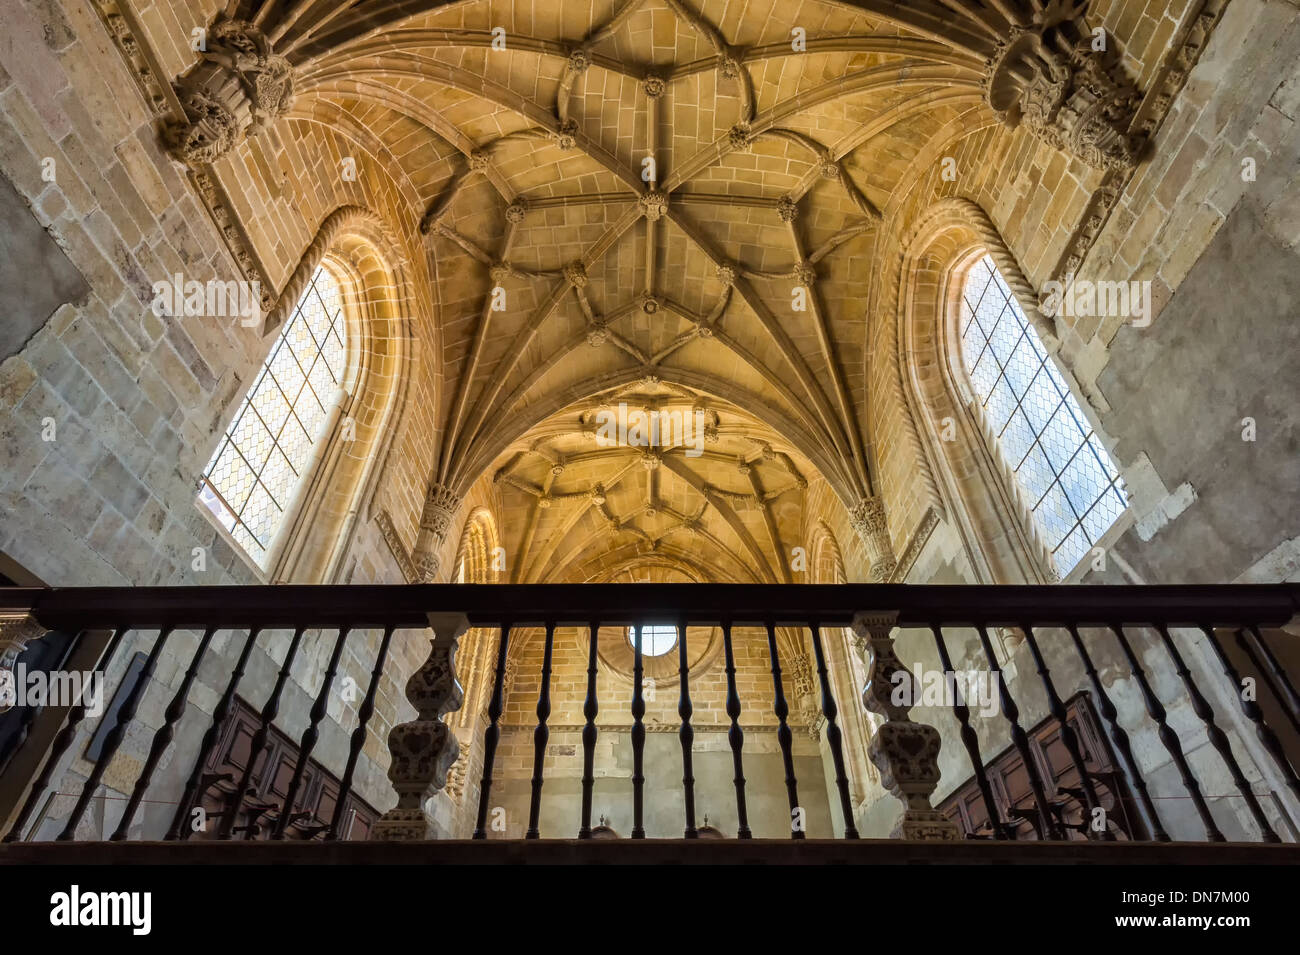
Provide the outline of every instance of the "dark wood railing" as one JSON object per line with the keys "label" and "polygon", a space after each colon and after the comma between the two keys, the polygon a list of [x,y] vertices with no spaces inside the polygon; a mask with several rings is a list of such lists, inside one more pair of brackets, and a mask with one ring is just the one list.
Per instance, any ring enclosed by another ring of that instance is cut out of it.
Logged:
{"label": "dark wood railing", "polygon": [[[687,626],[721,627],[738,838],[749,838],[742,715],[758,705],[738,693],[734,649],[741,628],[756,628],[774,683],[770,706],[792,814],[800,801],[776,630],[806,630],[814,656],[815,682],[845,839],[859,838],[842,741],[844,708],[864,705],[884,720],[871,739],[870,756],[905,809],[896,835],[911,839],[1010,838],[1027,823],[1038,839],[1171,839],[1113,694],[1117,677],[1133,686],[1209,843],[1225,839],[1204,782],[1187,757],[1187,732],[1177,732],[1155,687],[1175,683],[1226,770],[1262,841],[1294,841],[1294,830],[1279,830],[1263,802],[1300,807],[1295,740],[1300,737],[1300,696],[1286,661],[1297,659],[1288,642],[1300,604],[1300,586],[1002,587],[873,585],[423,585],[415,586],[0,589],[8,664],[44,630],[75,635],[61,661],[80,659],[103,671],[129,632],[152,634],[138,680],[117,706],[100,717],[108,726],[90,772],[70,793],[56,773],[88,717],[83,705],[61,708],[53,732],[33,733],[42,711],[29,707],[0,749],[0,774],[25,764],[32,772],[7,812],[3,841],[30,839],[36,809],[52,790],[76,797],[56,840],[72,841],[139,711],[173,634],[188,629],[202,635],[162,714],[111,840],[125,840],[162,764],[182,768],[184,790],[169,827],[152,838],[188,840],[187,814],[216,790],[224,795],[214,833],[219,839],[338,840],[395,630],[432,630],[431,655],[406,688],[418,716],[389,733],[398,805],[379,820],[373,838],[420,839],[431,833],[424,802],[443,786],[458,745],[442,718],[462,703],[453,660],[456,644],[468,627],[499,629],[484,735],[474,839],[486,839],[511,637],[525,627],[544,630],[526,839],[538,838],[545,774],[556,627],[588,629],[580,807],[571,832],[579,839],[592,838],[593,753],[599,736],[596,715],[626,705],[631,716],[633,839],[646,836],[641,626],[653,623],[677,627],[684,836],[697,838]],[[959,696],[949,702],[985,821],[980,832],[964,832],[930,801],[938,783],[939,731],[913,719],[891,691],[912,678],[895,642],[898,629],[927,631],[943,674],[955,675],[949,642],[954,631],[973,631],[998,697],[998,719],[1010,743],[1004,758],[1022,768],[1028,787],[1022,800],[990,777],[972,707]],[[382,632],[329,819],[296,811],[347,638],[363,628]],[[292,665],[309,631],[331,632],[328,658],[286,791],[279,803],[249,805],[250,775],[275,725]],[[268,696],[262,703],[242,778],[206,773],[258,637],[274,629],[293,633]],[[238,655],[195,754],[172,753],[195,679],[220,631],[237,632]],[[634,628],[631,702],[600,700],[597,693],[597,633],[605,625]],[[863,699],[835,699],[826,632],[849,627],[869,662]],[[1065,755],[1067,780],[1042,762],[1038,728],[1027,726],[1020,699],[1034,681]],[[1115,764],[1100,772],[1082,749],[1074,702],[1076,689],[1088,695]],[[1283,787],[1270,795],[1248,780],[1230,730],[1256,735]],[[989,631],[1014,627],[1033,666],[1009,680]],[[1126,827],[1087,825],[1087,818],[1123,791],[1140,818]],[[1207,641],[1219,673],[1188,665],[1191,636]],[[1238,712],[1217,711],[1210,700],[1235,699]],[[1060,685],[1063,668],[1084,685]],[[1226,681],[1211,694],[1209,680]]]}

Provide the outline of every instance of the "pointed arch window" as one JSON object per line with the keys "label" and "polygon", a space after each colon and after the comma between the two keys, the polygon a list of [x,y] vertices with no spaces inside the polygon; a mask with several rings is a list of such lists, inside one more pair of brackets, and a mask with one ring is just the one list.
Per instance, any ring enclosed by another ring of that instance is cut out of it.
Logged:
{"label": "pointed arch window", "polygon": [[968,271],[962,288],[958,329],[963,364],[989,432],[997,439],[994,451],[1002,456],[1017,481],[1060,575],[1065,576],[1123,513],[1128,505],[1127,491],[1116,467],[992,259],[985,253]]}
{"label": "pointed arch window", "polygon": [[344,377],[348,353],[342,294],[338,279],[327,267],[318,266],[250,389],[199,480],[199,500],[250,556],[263,566],[294,497],[311,466]]}

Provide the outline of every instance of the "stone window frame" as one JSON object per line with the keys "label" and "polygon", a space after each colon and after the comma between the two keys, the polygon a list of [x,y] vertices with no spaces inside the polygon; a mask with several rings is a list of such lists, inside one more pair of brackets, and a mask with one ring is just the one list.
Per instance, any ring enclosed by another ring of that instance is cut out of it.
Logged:
{"label": "stone window frame", "polygon": [[[343,355],[339,375],[330,394],[319,393],[308,377],[289,408],[289,418],[296,419],[301,416],[300,406],[306,401],[315,400],[323,411],[323,418],[306,456],[304,469],[287,488],[283,505],[260,555],[252,552],[239,541],[232,530],[226,529],[214,512],[225,539],[264,572],[274,562],[288,525],[295,519],[302,491],[318,468],[320,451],[330,433],[335,430],[341,406],[348,401],[348,381],[355,378],[356,347],[349,330],[348,286],[351,281],[341,263],[334,262],[328,255],[313,269],[310,282],[295,304],[288,321],[278,331],[268,353],[236,407],[235,415],[217,443],[217,452],[231,446],[242,457],[244,453],[236,443],[233,431],[244,416],[251,414],[263,421],[252,402],[253,396],[266,386],[273,358],[289,346],[285,337],[310,296],[319,294],[317,275],[324,272],[339,291],[339,313],[328,321],[332,331],[342,336]],[[199,500],[203,499],[204,486],[210,487],[216,500],[254,537],[242,515],[249,502],[244,502],[237,511],[223,496],[210,477],[217,461],[215,451],[199,478]],[[281,438],[287,419],[278,432],[271,435],[271,444],[290,465]],[[254,478],[254,484],[268,486],[262,475],[272,462],[267,460]],[[324,360],[324,348],[315,342],[318,357],[312,362]],[[269,380],[279,390],[279,384],[273,377]],[[294,354],[295,361],[301,366],[301,360]],[[288,399],[289,395],[281,390],[282,397]]]}
{"label": "stone window frame", "polygon": [[[311,463],[302,476],[262,562],[243,549],[195,494],[193,503],[260,582],[328,583],[339,580],[362,514],[372,505],[409,402],[412,328],[411,300],[394,237],[375,213],[358,206],[341,206],[324,219],[284,286],[261,329],[263,360],[275,346],[287,318],[291,316],[317,268],[324,265],[338,281],[343,302],[347,352],[339,402],[329,412],[328,424],[313,448]],[[231,405],[212,438],[218,442],[247,395],[247,388]]]}
{"label": "stone window frame", "polygon": [[[1037,296],[1013,252],[983,208],[968,199],[950,198],[938,201],[921,215],[900,244],[896,316],[896,351],[908,429],[916,439],[922,481],[938,501],[943,516],[959,535],[977,581],[1001,584],[1075,582],[1087,574],[1091,563],[1087,555],[1063,577],[1058,574],[1025,496],[996,443],[990,444],[962,359],[959,322],[961,293],[968,271],[985,253],[989,254],[1091,426],[1108,451],[1113,450],[1094,407],[1061,354],[1057,329],[1039,309]],[[1132,502],[1092,547],[1108,548],[1133,522]],[[953,428],[952,441],[940,438],[947,426]],[[1111,456],[1122,477],[1126,468]]]}

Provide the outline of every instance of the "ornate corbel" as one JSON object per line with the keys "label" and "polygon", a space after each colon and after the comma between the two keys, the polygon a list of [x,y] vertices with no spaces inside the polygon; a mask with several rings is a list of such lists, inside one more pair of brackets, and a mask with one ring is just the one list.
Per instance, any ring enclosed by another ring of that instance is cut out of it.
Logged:
{"label": "ornate corbel", "polygon": [[217,161],[247,137],[257,135],[289,110],[293,96],[293,69],[286,58],[274,52],[267,37],[245,20],[224,19],[209,28],[199,63],[172,84],[186,116],[183,121],[168,123],[163,136],[174,157],[193,167]]}
{"label": "ornate corbel", "polygon": [[429,487],[421,515],[420,526],[412,559],[420,582],[431,583],[437,578],[440,566],[440,553],[453,519],[461,504],[461,498],[449,487],[440,483],[434,483]]}
{"label": "ornate corbel", "polygon": [[404,694],[417,712],[415,720],[392,727],[388,738],[391,760],[388,776],[398,796],[397,805],[383,814],[374,827],[372,838],[378,841],[419,841],[435,838],[434,820],[425,807],[428,800],[446,786],[449,771],[459,757],[460,745],[455,733],[441,718],[461,707],[464,695],[455,673],[455,656],[460,637],[468,630],[469,622],[465,614],[429,614],[429,626],[434,631],[429,658],[407,681]]}
{"label": "ornate corbel", "polygon": [[[940,780],[938,757],[941,747],[940,732],[930,725],[911,722],[908,712],[918,696],[919,688],[911,685],[912,676],[896,655],[892,633],[898,615],[893,612],[858,614],[853,621],[855,644],[867,665],[868,679],[861,699],[868,710],[886,718],[884,723],[874,733],[868,746],[868,754],[880,772],[882,785],[905,804],[903,814],[892,837],[913,840],[946,841],[959,839],[957,825],[931,806],[930,799]],[[900,687],[910,691],[899,694]]]}
{"label": "ornate corbel", "polygon": [[1143,134],[1130,132],[1141,98],[1110,51],[1094,49],[1092,35],[1081,17],[1087,2],[1048,4],[1026,25],[1013,27],[987,62],[984,84],[985,99],[1003,124],[1013,129],[1022,124],[1041,140],[1099,170],[1127,170],[1136,164],[1146,139]]}
{"label": "ornate corbel", "polygon": [[29,642],[43,637],[48,631],[31,614],[24,611],[0,611],[0,714],[12,708],[16,700],[16,688],[13,667]]}
{"label": "ornate corbel", "polygon": [[875,583],[884,583],[892,577],[897,567],[897,561],[893,553],[883,502],[879,497],[862,498],[849,510],[850,523],[866,547],[870,564],[869,572],[871,581]]}

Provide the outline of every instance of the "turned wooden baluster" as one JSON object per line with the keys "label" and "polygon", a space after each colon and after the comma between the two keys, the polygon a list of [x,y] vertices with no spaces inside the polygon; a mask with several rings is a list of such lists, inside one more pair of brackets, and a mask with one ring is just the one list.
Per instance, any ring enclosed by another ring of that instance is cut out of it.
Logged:
{"label": "turned wooden baluster", "polygon": [[[221,824],[218,830],[218,839],[225,840],[230,838],[242,807],[243,801],[251,785],[251,779],[268,740],[272,722],[278,714],[281,696],[299,647],[305,627],[296,627],[272,690],[260,714],[259,725],[251,742],[246,764],[236,787],[226,800]],[[251,820],[244,832],[244,838],[250,839],[255,826]]]}
{"label": "turned wooden baluster", "polygon": [[634,629],[634,637],[633,694],[631,708],[633,719],[631,738],[633,753],[633,800],[634,818],[631,839],[645,839],[643,820],[644,754],[645,730],[643,719],[646,709],[643,697],[643,688],[642,625],[638,623]]}
{"label": "turned wooden baluster", "polygon": [[1169,842],[1170,837],[1163,827],[1132,749],[1130,738],[1118,721],[1117,710],[1103,684],[1090,655],[1075,625],[1070,623],[1067,627],[1077,652],[1081,658],[1097,701],[1099,710],[1109,727],[1111,736],[1125,765],[1125,775],[1139,799],[1139,807],[1149,830],[1156,841]]}
{"label": "turned wooden baluster", "polygon": [[115,755],[138,708],[139,704],[151,681],[159,656],[174,628],[163,629],[152,646],[138,679],[117,714],[112,728],[105,738],[101,753],[63,829],[57,837],[57,841],[70,841],[74,838],[76,828],[83,816],[110,762]]}
{"label": "turned wooden baluster", "polygon": [[554,637],[554,622],[546,621],[544,655],[538,702],[536,708],[538,723],[534,733],[534,758],[528,828],[525,835],[526,839],[539,839],[539,818],[544,775],[545,750],[549,737],[547,722],[551,709],[550,694]]}
{"label": "turned wooden baluster", "polygon": [[417,712],[415,720],[392,727],[388,738],[391,760],[388,776],[398,797],[396,806],[384,813],[374,827],[372,838],[377,841],[419,841],[437,837],[434,820],[426,805],[446,784],[447,774],[459,755],[459,741],[441,717],[460,708],[463,702],[463,689],[456,679],[455,656],[460,638],[469,628],[468,618],[462,613],[430,613],[427,618],[433,633],[429,658],[409,679],[405,688],[407,698]]}
{"label": "turned wooden baluster", "polygon": [[997,681],[1002,714],[1009,724],[1013,743],[1023,763],[1030,781],[1040,825],[1039,833],[1049,839],[1064,840],[1065,834],[1049,807],[1045,784],[1030,747],[1027,734],[1019,722],[1019,709],[1011,693],[1003,672],[997,660],[985,626],[979,623],[976,628],[989,666]]}
{"label": "turned wooden baluster", "polygon": [[[22,833],[38,803],[44,796],[53,774],[61,758],[71,745],[85,716],[88,702],[83,695],[82,699],[69,709],[67,720],[53,742],[40,772],[33,784],[21,809],[2,841],[8,843],[16,841]],[[99,658],[96,668],[108,665],[128,628],[124,626],[114,629],[103,654]],[[87,631],[83,631],[77,639],[84,637]]]}
{"label": "turned wooden baluster", "polygon": [[334,841],[338,839],[347,799],[351,792],[356,767],[367,737],[368,723],[375,709],[375,701],[378,686],[386,660],[394,628],[390,625],[385,628],[373,667],[366,695],[358,712],[358,724],[351,734],[349,754],[331,822],[324,841]]}
{"label": "turned wooden baluster", "polygon": [[978,735],[970,720],[970,711],[957,685],[956,676],[942,632],[941,624],[932,623],[930,627],[946,677],[953,688],[955,696],[953,710],[960,724],[960,736],[968,753],[987,814],[996,838],[1005,839],[1015,839],[1014,827],[1003,821],[986,774],[978,742]]}
{"label": "turned wooden baluster", "polygon": [[180,839],[188,839],[194,830],[192,825],[185,826],[186,816],[192,814],[193,803],[198,796],[205,767],[218,741],[221,730],[230,711],[239,684],[245,671],[246,665],[260,629],[250,628],[246,633],[241,652],[205,733],[172,822],[164,838],[169,841]]}
{"label": "turned wooden baluster", "polygon": [[511,624],[502,624],[498,646],[493,693],[488,710],[489,723],[484,734],[484,758],[476,825],[472,839],[487,839],[486,827],[495,755],[500,737],[499,721],[503,710],[505,674]]}
{"label": "turned wooden baluster", "polygon": [[[1282,704],[1283,710],[1298,733],[1300,733],[1300,696],[1257,626],[1252,625],[1247,628],[1251,635],[1265,666],[1258,667],[1268,682],[1272,691]],[[1259,657],[1252,653],[1252,657],[1258,666]]]}
{"label": "turned wooden baluster", "polygon": [[835,774],[835,780],[844,820],[844,839],[859,839],[855,823],[855,814],[849,790],[842,747],[842,734],[836,722],[838,711],[829,679],[821,640],[820,623],[815,621],[810,625],[816,668],[819,680],[823,715],[826,720],[826,740],[831,751]]}
{"label": "turned wooden baluster", "polygon": [[1111,624],[1110,630],[1115,634],[1137,682],[1144,699],[1147,712],[1157,725],[1158,735],[1175,764],[1200,818],[1209,841],[1214,842],[1225,841],[1225,837],[1216,825],[1196,779],[1186,759],[1176,732],[1168,724],[1166,711],[1152,689],[1142,666],[1123,631],[1123,624]]}
{"label": "turned wooden baluster", "polygon": [[1251,698],[1245,693],[1242,678],[1227,654],[1212,626],[1202,625],[1201,629],[1206,635],[1221,665],[1233,688],[1233,692],[1244,714],[1254,725],[1258,738],[1277,764],[1294,796],[1300,801],[1300,777],[1287,757],[1280,740],[1264,718],[1263,713],[1255,699]]}
{"label": "turned wooden baluster", "polygon": [[339,628],[321,685],[320,689],[310,712],[309,723],[301,738],[294,770],[279,816],[273,829],[271,838],[275,841],[283,840],[287,829],[294,817],[293,809],[302,780],[319,737],[319,725],[326,715],[329,696],[347,636],[351,629],[347,624]]}
{"label": "turned wooden baluster", "polygon": [[110,841],[121,841],[125,839],[141,802],[150,784],[159,761],[174,737],[176,725],[185,711],[190,690],[215,629],[209,626],[204,632],[180,685],[166,709],[164,723],[155,734],[149,752],[118,826],[110,837]]}
{"label": "turned wooden baluster", "polygon": [[784,692],[774,621],[768,620],[766,624],[767,637],[774,691],[774,712],[778,721],[777,736],[782,755],[791,820],[791,839],[804,839],[806,835],[802,827],[794,824],[799,812],[799,802],[792,750],[792,733],[788,723],[789,707]]}
{"label": "turned wooden baluster", "polygon": [[727,682],[726,711],[730,719],[728,739],[733,756],[734,779],[738,817],[738,838],[745,839],[751,838],[752,834],[748,825],[743,766],[743,743],[744,735],[739,722],[741,704],[736,685],[731,622],[725,620],[722,625],[724,642],[725,670]]}
{"label": "turned wooden baluster", "polygon": [[[1091,815],[1096,809],[1103,808],[1091,776],[1084,761],[1077,734],[1068,719],[1066,708],[1055,686],[1031,625],[1021,625],[1038,673],[1046,691],[1049,703],[1049,711],[1058,724],[1062,741],[1079,777],[1089,815],[1088,838],[1092,838]],[[1102,841],[1114,841],[1114,834],[1104,825],[1102,830],[1096,833]]]}
{"label": "turned wooden baluster", "polygon": [[692,748],[694,734],[690,722],[693,711],[689,690],[689,674],[686,619],[678,622],[679,680],[680,687],[678,711],[681,722],[679,737],[682,750],[685,815],[685,838],[691,839],[699,837],[695,822],[695,805]]}
{"label": "turned wooden baluster", "polygon": [[[961,838],[957,825],[930,805],[930,798],[939,783],[938,757],[941,749],[940,733],[933,726],[912,722],[908,712],[917,697],[915,692],[906,696],[906,705],[896,701],[897,674],[903,674],[910,684],[911,676],[896,655],[892,633],[898,615],[893,612],[857,613],[853,622],[857,648],[867,664],[868,676],[862,699],[867,709],[886,718],[886,722],[876,730],[868,746],[868,754],[880,771],[882,785],[904,804],[903,814],[892,834],[894,838],[934,841],[949,841]],[[817,647],[820,667],[821,654]]]}
{"label": "turned wooden baluster", "polygon": [[592,621],[589,626],[589,646],[586,695],[583,710],[585,722],[582,734],[583,753],[582,806],[579,839],[590,839],[592,835],[591,819],[594,778],[594,749],[598,736],[595,720],[599,710],[597,692],[598,622]]}
{"label": "turned wooden baluster", "polygon": [[1266,842],[1281,842],[1280,838],[1270,825],[1261,806],[1232,751],[1227,735],[1216,723],[1212,707],[1199,689],[1189,669],[1164,624],[1158,624],[1156,628],[1180,678],[1188,692],[1194,713],[1202,720],[1209,740],[1223,760],[1248,807]]}

